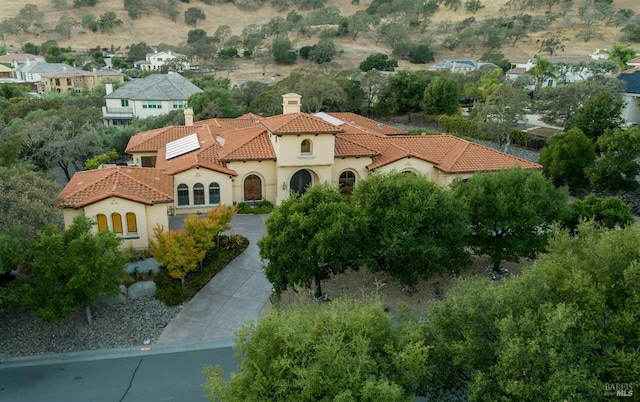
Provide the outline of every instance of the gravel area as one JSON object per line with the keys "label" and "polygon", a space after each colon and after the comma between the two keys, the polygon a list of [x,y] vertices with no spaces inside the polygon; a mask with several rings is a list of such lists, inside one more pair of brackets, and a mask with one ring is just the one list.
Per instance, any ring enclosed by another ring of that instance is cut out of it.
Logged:
{"label": "gravel area", "polygon": [[93,308],[93,325],[88,326],[83,308],[66,318],[52,323],[44,322],[31,312],[20,309],[6,309],[0,313],[0,354],[10,357],[72,352],[133,346],[140,345],[147,339],[154,343],[170,320],[180,312],[181,307],[168,307],[156,299],[148,297],[137,299],[128,299],[123,303],[112,306],[104,306]]}

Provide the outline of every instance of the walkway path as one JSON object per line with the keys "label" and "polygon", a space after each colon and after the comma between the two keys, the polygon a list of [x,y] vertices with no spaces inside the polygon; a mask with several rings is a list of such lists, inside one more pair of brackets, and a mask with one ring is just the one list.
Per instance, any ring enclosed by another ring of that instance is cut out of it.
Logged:
{"label": "walkway path", "polygon": [[266,234],[265,223],[267,215],[235,215],[231,222],[231,233],[241,234],[249,239],[250,244],[247,249],[222,270],[193,298],[185,305],[183,309],[167,326],[158,339],[158,343],[182,342],[218,338],[231,337],[248,320],[257,321],[260,312],[271,294],[272,286],[264,275],[257,242]]}

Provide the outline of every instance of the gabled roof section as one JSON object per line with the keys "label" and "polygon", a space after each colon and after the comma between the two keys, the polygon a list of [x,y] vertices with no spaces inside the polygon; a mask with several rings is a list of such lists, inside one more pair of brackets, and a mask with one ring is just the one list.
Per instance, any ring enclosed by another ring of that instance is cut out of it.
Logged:
{"label": "gabled roof section", "polygon": [[245,129],[227,132],[220,134],[221,139],[217,142],[222,143],[222,147],[219,152],[220,158],[222,162],[252,160],[276,160],[276,155],[266,130],[257,126]]}
{"label": "gabled roof section", "polygon": [[358,128],[358,129],[373,133],[390,136],[397,135],[406,135],[405,131],[396,128],[376,121],[354,113],[348,112],[332,112],[327,114],[340,120],[346,123],[339,127],[345,131],[349,130],[349,126]]}
{"label": "gabled roof section", "polygon": [[340,128],[326,122],[320,118],[304,113],[289,113],[262,119],[260,123],[272,133],[276,135],[303,134],[336,134],[343,131]]}
{"label": "gabled roof section", "polygon": [[383,152],[373,158],[373,162],[366,168],[372,170],[405,158],[414,157],[433,164],[436,169],[449,174],[471,173],[481,171],[494,171],[517,166],[527,169],[541,169],[542,165],[504,153],[494,149],[471,142],[449,135],[434,135],[432,136],[413,136],[391,137],[387,138],[388,145]]}
{"label": "gabled roof section", "polygon": [[160,203],[168,203],[173,201],[173,178],[158,169],[120,166],[106,168],[79,172],[75,173],[71,180],[62,191],[59,197],[61,206],[67,208],[80,208],[110,197],[117,197],[149,205]]}
{"label": "gabled roof section", "polygon": [[229,130],[252,127],[258,125],[257,119],[253,121],[247,118],[240,117],[235,119],[231,118],[214,118],[205,120],[201,120],[195,123],[201,125],[205,125],[209,126],[212,132],[217,133]]}
{"label": "gabled roof section", "polygon": [[145,78],[133,80],[105,96],[106,99],[150,100],[186,100],[193,94],[202,92],[202,90],[188,80],[177,73],[170,73],[168,74],[152,74]]}
{"label": "gabled roof section", "polygon": [[371,157],[377,155],[379,152],[369,147],[362,145],[345,135],[339,135],[335,137],[334,153],[335,157],[360,157],[367,156]]}
{"label": "gabled roof section", "polygon": [[640,93],[640,68],[636,66],[636,68],[624,71],[617,74],[616,77],[619,80],[625,82],[626,86],[625,93],[632,93],[636,94]]}
{"label": "gabled roof section", "polygon": [[211,138],[210,131],[207,126],[170,126],[170,127],[147,131],[136,134],[131,138],[125,151],[127,153],[157,152],[160,148],[164,147],[168,143],[179,139],[193,133],[201,133],[204,135],[208,133]]}
{"label": "gabled roof section", "polygon": [[225,163],[220,160],[219,156],[220,144],[214,141],[204,141],[202,148],[166,161],[165,154],[166,149],[164,147],[159,150],[157,156],[156,168],[164,170],[167,174],[171,175],[195,168],[204,168],[234,176],[238,176],[235,171],[227,168]]}

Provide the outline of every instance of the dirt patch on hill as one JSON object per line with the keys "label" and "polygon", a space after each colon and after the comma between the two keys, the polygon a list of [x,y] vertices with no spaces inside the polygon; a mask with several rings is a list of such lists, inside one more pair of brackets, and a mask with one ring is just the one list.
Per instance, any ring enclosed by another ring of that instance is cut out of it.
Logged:
{"label": "dirt patch on hill", "polygon": [[[420,313],[427,312],[431,303],[443,299],[454,284],[457,278],[452,275],[439,276],[428,280],[421,280],[418,284],[416,293],[410,293],[402,289],[397,281],[385,273],[372,273],[366,269],[362,269],[356,272],[352,271],[335,276],[329,280],[322,283],[322,290],[327,293],[330,299],[337,299],[341,297],[347,297],[359,300],[376,293],[380,295],[388,311],[392,313],[398,311],[401,305],[405,305],[414,311]],[[460,275],[461,277],[478,276],[488,277],[489,260],[485,257],[474,257],[472,266]],[[283,293],[279,302],[280,306],[285,307],[300,301],[301,296],[312,298],[313,291],[309,289],[303,289],[298,293],[290,289]],[[520,263],[505,262],[502,266],[508,270],[512,276],[518,275],[527,267],[531,265],[532,261],[523,259]],[[261,317],[267,315],[274,306],[268,300],[261,313]],[[495,281],[496,286],[501,282]]]}

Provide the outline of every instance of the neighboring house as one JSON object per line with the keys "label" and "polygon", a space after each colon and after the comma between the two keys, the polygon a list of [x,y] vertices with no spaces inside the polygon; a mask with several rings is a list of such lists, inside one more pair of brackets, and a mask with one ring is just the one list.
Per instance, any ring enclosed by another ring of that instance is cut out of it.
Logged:
{"label": "neighboring house", "polygon": [[430,66],[428,70],[443,71],[449,71],[453,73],[465,73],[471,71],[477,70],[479,66],[479,63],[473,60],[443,60]]}
{"label": "neighboring house", "polygon": [[27,63],[27,61],[33,62],[38,61],[44,62],[45,58],[42,56],[35,55],[28,53],[14,53],[10,54],[7,54],[0,56],[0,63],[11,64],[15,68],[19,66]]}
{"label": "neighboring house", "polygon": [[622,112],[622,116],[627,126],[640,124],[640,67],[636,67],[636,68],[617,73],[616,78],[625,83],[625,91],[624,95],[625,105]]}
{"label": "neighboring house", "polygon": [[640,56],[638,57],[636,57],[628,61],[626,64],[631,67],[640,67]]}
{"label": "neighboring house", "polygon": [[62,92],[73,91],[77,93],[84,91],[91,91],[102,82],[124,82],[124,75],[117,71],[109,69],[104,69],[88,71],[72,68],[67,66],[59,70],[41,74],[41,80],[37,85],[38,93],[42,94],[52,92]]}
{"label": "neighboring house", "polygon": [[123,58],[127,58],[129,55],[129,49],[120,49],[113,52],[113,57]]}
{"label": "neighboring house", "polygon": [[[294,192],[303,193],[308,185],[333,182],[346,192],[374,171],[386,172],[397,171],[424,175],[438,184],[449,185],[456,177],[466,178],[478,171],[494,171],[515,166],[531,169],[541,169],[540,165],[449,135],[407,136],[403,131],[352,113],[301,113],[301,96],[287,93],[283,98],[283,115],[264,118],[250,114],[234,119],[212,119],[193,123],[192,109],[185,109],[185,126],[174,126],[138,133],[130,139],[126,152],[132,155],[134,167],[112,167],[98,171],[77,173],[60,195],[64,209],[65,222],[68,226],[76,214],[83,213],[96,221],[97,227],[107,227],[125,237],[136,237],[130,247],[146,247],[151,228],[158,224],[166,225],[167,215],[203,213],[219,204],[234,205],[243,202],[253,204],[265,200],[278,204]],[[125,229],[124,224],[127,213],[133,213],[136,220],[131,229]]]}
{"label": "neighboring house", "polygon": [[17,66],[14,70],[14,78],[22,81],[35,83],[41,81],[42,79],[41,75],[45,73],[50,73],[63,70],[65,68],[73,68],[65,63],[48,63],[44,61],[32,61],[28,58],[25,63]]}
{"label": "neighboring house", "polygon": [[183,54],[175,52],[169,51],[163,52],[159,52],[155,51],[155,52],[147,54],[144,61],[137,61],[133,64],[136,68],[140,68],[142,70],[159,71],[163,69],[164,64],[169,60],[177,58],[184,58],[184,65],[183,69],[188,70],[190,67],[187,56]]}
{"label": "neighboring house", "polygon": [[133,118],[143,118],[166,114],[173,110],[185,108],[189,96],[203,91],[178,73],[170,73],[168,74],[152,74],[145,78],[132,80],[114,91],[112,85],[106,84],[106,106],[102,108],[102,112],[104,125],[122,127],[127,126]]}
{"label": "neighboring house", "polygon": [[[590,69],[586,68],[580,68],[576,69],[570,68],[565,68],[560,70],[561,66],[569,66],[596,61],[601,62],[607,61],[602,58],[598,58],[596,54],[586,56],[579,56],[571,57],[567,56],[561,57],[550,57],[546,59],[558,69],[554,72],[555,78],[549,78],[542,83],[542,87],[553,87],[557,86],[558,82],[565,83],[570,83],[583,81],[594,75]],[[505,78],[513,81],[533,68],[536,64],[536,60],[535,59],[520,60],[512,61],[510,70],[505,73]],[[526,89],[534,90],[536,86],[532,86]]]}
{"label": "neighboring house", "polygon": [[2,64],[0,64],[0,79],[12,79],[13,77],[13,69]]}

